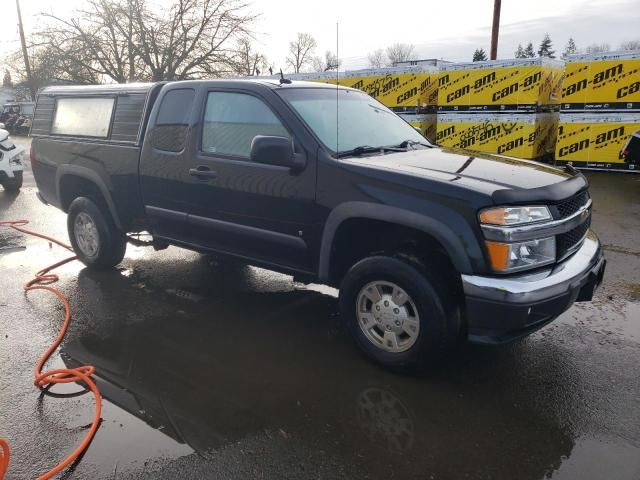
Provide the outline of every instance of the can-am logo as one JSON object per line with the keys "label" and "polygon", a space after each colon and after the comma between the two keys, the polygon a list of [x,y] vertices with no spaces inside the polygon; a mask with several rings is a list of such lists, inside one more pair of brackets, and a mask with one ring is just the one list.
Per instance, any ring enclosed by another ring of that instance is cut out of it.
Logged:
{"label": "can-am logo", "polygon": [[519,137],[519,138],[512,140],[501,145],[497,148],[497,154],[501,154],[514,149],[520,147],[524,145],[524,139],[523,137]]}
{"label": "can-am logo", "polygon": [[453,125],[443,130],[438,132],[436,136],[436,140],[440,140],[446,137],[455,133],[455,128]]}
{"label": "can-am logo", "polygon": [[396,101],[399,104],[405,102],[410,99],[414,96],[418,94],[418,87],[414,87],[397,96]]}
{"label": "can-am logo", "polygon": [[636,81],[636,82],[629,84],[631,85],[624,86],[619,89],[618,90],[616,96],[618,98],[622,98],[626,96],[637,92],[640,91],[640,81]]}
{"label": "can-am logo", "polygon": [[468,85],[464,85],[466,86],[462,87],[455,91],[447,95],[447,102],[451,102],[454,100],[458,99],[467,94],[470,93],[470,86]]}
{"label": "can-am logo", "polygon": [[[590,139],[586,138],[578,142],[560,148],[558,154],[561,157],[578,152],[582,150],[588,149],[591,143]],[[625,130],[624,126],[620,126],[620,127],[598,134],[595,139],[594,143],[597,145],[608,142],[621,136],[624,135]]]}
{"label": "can-am logo", "polygon": [[478,79],[474,82],[474,89],[478,89],[496,80],[496,72],[494,71]]}
{"label": "can-am logo", "polygon": [[[605,81],[622,74],[623,70],[623,64],[619,64],[602,71],[595,73],[591,81],[585,78],[579,81],[569,85],[562,90],[563,97],[570,96],[586,88],[590,84],[597,85]],[[618,98],[622,98],[619,95]]]}
{"label": "can-am logo", "polygon": [[[493,93],[492,100],[495,101],[506,97],[518,91],[520,86],[520,82],[516,82],[511,85],[505,87]],[[541,77],[541,72],[538,72],[525,78],[522,84],[522,88],[527,88],[540,81]]]}

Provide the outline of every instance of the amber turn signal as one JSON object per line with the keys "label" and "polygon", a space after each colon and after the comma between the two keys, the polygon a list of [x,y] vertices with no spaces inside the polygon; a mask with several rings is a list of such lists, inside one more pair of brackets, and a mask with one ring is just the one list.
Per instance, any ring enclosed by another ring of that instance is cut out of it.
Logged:
{"label": "amber turn signal", "polygon": [[486,241],[486,244],[489,256],[490,263],[492,268],[496,271],[505,271],[509,263],[510,244],[488,241]]}

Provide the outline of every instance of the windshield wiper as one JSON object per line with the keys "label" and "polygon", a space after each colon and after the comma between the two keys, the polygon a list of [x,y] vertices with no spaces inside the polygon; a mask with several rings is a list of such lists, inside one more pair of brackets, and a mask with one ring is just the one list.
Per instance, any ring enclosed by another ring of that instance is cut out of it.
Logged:
{"label": "windshield wiper", "polygon": [[397,152],[402,152],[406,150],[403,148],[392,146],[382,146],[374,147],[366,145],[361,146],[348,150],[340,151],[336,153],[337,158],[352,156],[357,156],[369,153],[381,152],[381,153],[390,151]]}
{"label": "windshield wiper", "polygon": [[409,146],[418,145],[430,148],[434,147],[435,146],[427,143],[414,140],[408,139],[393,147],[397,148],[401,148],[405,149],[409,147]]}

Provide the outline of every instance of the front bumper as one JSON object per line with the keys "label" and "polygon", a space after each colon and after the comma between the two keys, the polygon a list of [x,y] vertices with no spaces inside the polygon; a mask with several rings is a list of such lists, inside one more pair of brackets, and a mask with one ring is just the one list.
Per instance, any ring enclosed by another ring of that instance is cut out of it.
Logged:
{"label": "front bumper", "polygon": [[568,259],[552,268],[540,272],[500,277],[489,277],[470,275],[462,275],[462,280],[466,304],[466,316],[468,328],[468,337],[471,342],[494,344],[504,343],[529,334],[555,319],[575,302],[591,300],[596,289],[602,281],[606,264],[599,240],[590,230],[581,247]]}
{"label": "front bumper", "polygon": [[[22,158],[22,151],[16,151],[18,152],[11,151],[11,157],[5,151],[0,160],[0,180],[13,179],[20,175],[22,175],[24,162]],[[13,163],[16,156],[20,156],[19,163]]]}

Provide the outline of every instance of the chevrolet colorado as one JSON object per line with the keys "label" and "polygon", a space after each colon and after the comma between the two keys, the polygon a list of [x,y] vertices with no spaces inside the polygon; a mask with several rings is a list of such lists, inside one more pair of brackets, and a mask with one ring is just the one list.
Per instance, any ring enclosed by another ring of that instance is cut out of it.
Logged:
{"label": "chevrolet colorado", "polygon": [[246,263],[293,275],[298,281],[323,283],[339,288],[341,313],[357,344],[369,357],[386,366],[401,367],[427,363],[461,338],[483,343],[504,343],[538,330],[578,301],[589,301],[602,278],[606,263],[598,239],[590,229],[592,203],[585,177],[570,167],[563,170],[531,161],[438,149],[393,112],[359,90],[322,84],[271,80],[201,80],[142,84],[46,87],[39,92],[32,128],[31,162],[41,201],[66,211],[69,238],[80,260],[91,268],[111,268],[123,260],[129,233],[147,231],[158,249],[171,245],[240,259]]}

